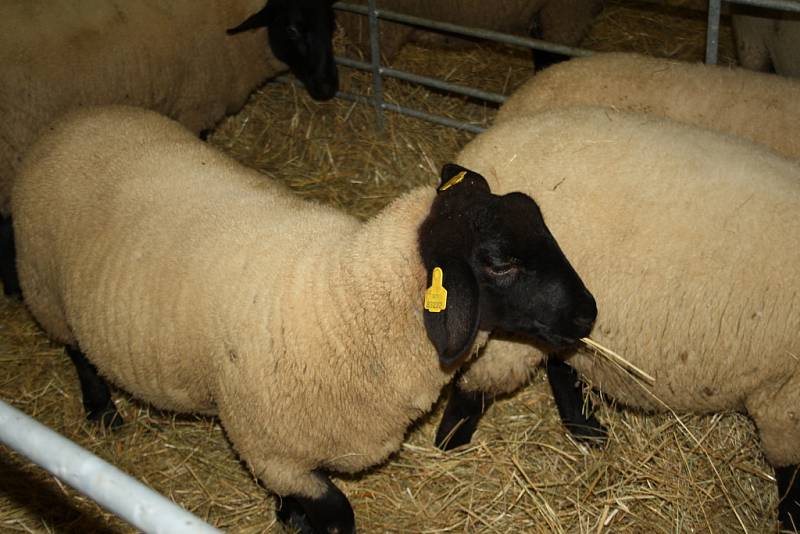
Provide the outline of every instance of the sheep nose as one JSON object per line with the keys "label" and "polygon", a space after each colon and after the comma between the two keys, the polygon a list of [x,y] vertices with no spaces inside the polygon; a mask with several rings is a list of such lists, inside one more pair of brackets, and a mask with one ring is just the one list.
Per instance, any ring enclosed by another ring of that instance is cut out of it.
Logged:
{"label": "sheep nose", "polygon": [[597,309],[595,300],[591,294],[587,291],[585,291],[581,303],[572,319],[572,323],[587,335],[590,331],[596,319],[597,313]]}

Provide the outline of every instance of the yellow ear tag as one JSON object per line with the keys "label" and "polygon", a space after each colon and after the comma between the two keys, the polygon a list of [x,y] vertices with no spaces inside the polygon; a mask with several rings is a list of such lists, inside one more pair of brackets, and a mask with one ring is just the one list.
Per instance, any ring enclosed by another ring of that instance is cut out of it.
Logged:
{"label": "yellow ear tag", "polygon": [[438,191],[443,191],[461,182],[464,178],[466,174],[466,171],[461,171],[446,182],[446,183],[439,187]]}
{"label": "yellow ear tag", "polygon": [[447,293],[446,289],[442,286],[443,276],[443,271],[438,267],[434,267],[432,275],[432,285],[425,291],[424,308],[430,312],[437,313],[446,309]]}

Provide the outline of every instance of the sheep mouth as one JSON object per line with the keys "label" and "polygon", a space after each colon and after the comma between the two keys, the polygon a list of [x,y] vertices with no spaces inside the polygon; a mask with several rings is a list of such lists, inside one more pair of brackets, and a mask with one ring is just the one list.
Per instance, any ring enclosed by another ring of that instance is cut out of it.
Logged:
{"label": "sheep mouth", "polygon": [[533,329],[528,333],[536,345],[541,345],[549,351],[559,351],[571,348],[577,345],[582,335],[570,332],[569,334],[561,332],[556,329],[538,321],[534,321]]}
{"label": "sheep mouth", "polygon": [[546,347],[550,351],[559,351],[573,347],[579,342],[579,338],[569,336],[565,336],[552,332],[538,332],[532,336],[535,340]]}

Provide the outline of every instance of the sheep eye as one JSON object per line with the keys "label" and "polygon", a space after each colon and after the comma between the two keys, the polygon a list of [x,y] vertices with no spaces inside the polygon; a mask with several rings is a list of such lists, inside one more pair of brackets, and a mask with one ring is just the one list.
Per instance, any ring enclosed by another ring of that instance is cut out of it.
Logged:
{"label": "sheep eye", "polygon": [[509,275],[515,273],[517,270],[517,266],[513,263],[508,262],[504,263],[501,263],[490,265],[485,268],[488,274],[494,277],[500,277]]}

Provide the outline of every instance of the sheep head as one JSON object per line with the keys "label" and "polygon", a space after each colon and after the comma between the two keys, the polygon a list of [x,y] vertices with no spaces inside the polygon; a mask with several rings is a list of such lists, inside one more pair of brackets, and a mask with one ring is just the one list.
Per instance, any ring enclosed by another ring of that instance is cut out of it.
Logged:
{"label": "sheep head", "polygon": [[335,20],[331,0],[269,0],[264,7],[234,28],[227,30],[228,35],[262,27],[267,27],[270,47],[276,58],[287,65],[295,76],[302,82],[312,98],[323,101],[333,98],[338,90],[338,75],[334,59],[332,39],[335,28]]}
{"label": "sheep head", "polygon": [[588,335],[596,316],[596,307],[594,299],[568,261],[550,232],[535,201],[523,193],[492,194],[486,180],[479,174],[454,164],[446,164],[441,173],[442,184],[429,214],[419,229],[419,250],[431,284],[433,302],[443,297],[436,294],[438,281],[446,291],[446,304],[425,305],[424,322],[428,337],[436,348],[442,365],[450,366],[459,361],[471,347],[479,330],[496,331],[528,337],[551,350],[559,350],[572,345],[580,338]]}

